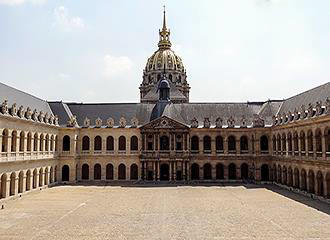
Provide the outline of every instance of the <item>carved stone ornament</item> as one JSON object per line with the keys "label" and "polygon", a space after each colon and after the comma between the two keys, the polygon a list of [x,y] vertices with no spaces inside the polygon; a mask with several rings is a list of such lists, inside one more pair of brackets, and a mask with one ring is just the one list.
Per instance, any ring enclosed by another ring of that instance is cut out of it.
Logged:
{"label": "carved stone ornament", "polygon": [[230,118],[227,119],[227,122],[228,128],[234,128],[235,126],[235,121],[233,117],[231,115]]}
{"label": "carved stone ornament", "polygon": [[96,127],[100,128],[102,125],[102,119],[98,117],[95,121],[95,127]]}
{"label": "carved stone ornament", "polygon": [[35,109],[33,112],[32,117],[33,121],[38,121],[38,111]]}
{"label": "carved stone ornament", "polygon": [[246,116],[242,116],[241,122],[241,126],[239,127],[244,128],[248,127],[247,126],[247,121],[245,117]]}
{"label": "carved stone ornament", "polygon": [[90,127],[90,119],[86,117],[84,121],[84,127],[86,128]]}
{"label": "carved stone ornament", "polygon": [[110,118],[108,118],[107,121],[107,126],[108,128],[112,128],[114,125],[114,119]]}
{"label": "carved stone ornament", "polygon": [[18,110],[18,116],[21,118],[23,118],[25,115],[24,107],[22,106],[20,106]]}
{"label": "carved stone ornament", "polygon": [[39,114],[38,118],[40,122],[44,122],[44,115],[43,111],[40,111]]}
{"label": "carved stone ornament", "polygon": [[44,122],[48,124],[49,124],[49,121],[50,117],[48,113],[48,111],[44,116]]}
{"label": "carved stone ornament", "polygon": [[68,121],[67,123],[67,127],[74,127],[78,126],[77,122],[76,117],[75,115],[72,115]]}
{"label": "carved stone ornament", "polygon": [[258,114],[254,114],[253,117],[254,117],[253,120],[253,127],[263,127],[265,126],[265,122],[264,121]]}
{"label": "carved stone ornament", "polygon": [[208,119],[210,118],[204,118],[204,126],[202,127],[206,128],[210,128],[211,124],[210,120]]}
{"label": "carved stone ornament", "polygon": [[277,125],[278,122],[276,117],[274,114],[272,117],[272,124],[273,126]]}
{"label": "carved stone ornament", "polygon": [[318,116],[322,114],[322,103],[323,102],[320,101],[316,102],[316,107],[315,105],[316,111],[316,115]]}
{"label": "carved stone ornament", "polygon": [[126,119],[123,117],[121,117],[119,121],[119,127],[124,128],[126,127]]}
{"label": "carved stone ornament", "polygon": [[307,117],[305,105],[302,105],[301,108],[301,118],[303,119]]}
{"label": "carved stone ornament", "polygon": [[294,114],[294,120],[298,120],[300,116],[299,115],[298,109],[296,108],[295,107]]}
{"label": "carved stone ornament", "polygon": [[310,103],[309,102],[308,109],[308,117],[312,117],[314,112],[313,107],[314,106]]}
{"label": "carved stone ornament", "polygon": [[326,114],[330,114],[330,100],[328,97],[325,102],[325,106],[326,108],[325,112]]}
{"label": "carved stone ornament", "polygon": [[12,117],[13,116],[17,116],[17,106],[15,102],[13,105],[12,103],[11,112]]}
{"label": "carved stone ornament", "polygon": [[191,127],[194,128],[198,128],[198,120],[195,118],[194,117],[191,121]]}
{"label": "carved stone ornament", "polygon": [[131,125],[134,129],[135,128],[138,126],[138,119],[135,117],[134,116],[131,120]]}
{"label": "carved stone ornament", "polygon": [[223,119],[219,117],[216,119],[216,123],[214,124],[216,124],[216,128],[222,128],[223,124]]}
{"label": "carved stone ornament", "polygon": [[32,116],[32,111],[28,106],[26,113],[26,118],[29,120],[31,120]]}
{"label": "carved stone ornament", "polygon": [[288,117],[288,122],[291,122],[293,120],[292,113],[290,110],[287,115]]}
{"label": "carved stone ornament", "polygon": [[53,114],[51,114],[49,120],[50,124],[52,124],[53,126],[55,118]]}
{"label": "carved stone ornament", "polygon": [[59,119],[57,115],[55,115],[54,123],[55,125],[59,125]]}
{"label": "carved stone ornament", "polygon": [[2,114],[8,114],[8,100],[4,100],[4,102],[2,104],[1,108]]}

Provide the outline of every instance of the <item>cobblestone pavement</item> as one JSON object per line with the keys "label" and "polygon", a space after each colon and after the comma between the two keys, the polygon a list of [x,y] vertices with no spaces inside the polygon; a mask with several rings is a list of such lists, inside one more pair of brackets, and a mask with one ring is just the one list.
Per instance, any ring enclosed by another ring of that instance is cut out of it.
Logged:
{"label": "cobblestone pavement", "polygon": [[5,209],[0,210],[0,239],[114,239],[118,240],[125,239],[227,239],[269,239],[273,240],[310,239],[330,239],[330,205],[298,195],[274,186],[238,185],[239,186],[166,186],[144,187],[94,186],[62,186],[51,188],[25,195],[21,198],[6,202]]}

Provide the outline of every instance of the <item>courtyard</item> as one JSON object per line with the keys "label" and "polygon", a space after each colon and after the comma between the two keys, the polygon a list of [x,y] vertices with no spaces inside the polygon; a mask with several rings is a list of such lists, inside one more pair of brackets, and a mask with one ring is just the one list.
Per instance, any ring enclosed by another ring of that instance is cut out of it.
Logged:
{"label": "courtyard", "polygon": [[4,210],[0,210],[0,239],[137,239],[279,239],[330,239],[330,208],[328,204],[293,193],[275,186],[247,184],[249,185],[201,186],[170,186],[166,185],[144,186],[60,186],[33,192],[14,200],[6,201]]}

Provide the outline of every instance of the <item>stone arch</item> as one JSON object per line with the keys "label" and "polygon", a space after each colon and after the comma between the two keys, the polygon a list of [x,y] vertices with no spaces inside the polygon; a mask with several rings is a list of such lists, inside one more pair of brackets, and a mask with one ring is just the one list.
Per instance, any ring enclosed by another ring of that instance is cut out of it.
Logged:
{"label": "stone arch", "polygon": [[18,193],[23,193],[24,189],[24,172],[22,171],[19,172],[18,183]]}
{"label": "stone arch", "polygon": [[315,134],[315,139],[316,151],[318,154],[322,154],[322,133],[320,129],[316,129]]}
{"label": "stone arch", "polygon": [[306,151],[306,138],[305,133],[304,131],[300,131],[300,136],[299,134],[300,142],[300,148],[301,152],[305,153]]}
{"label": "stone arch", "polygon": [[89,165],[86,163],[82,165],[82,180],[89,180]]}
{"label": "stone arch", "polygon": [[45,167],[44,178],[44,185],[48,185],[49,183],[49,172],[48,167]]}
{"label": "stone arch", "polygon": [[231,151],[236,151],[236,140],[235,136],[232,135],[228,137],[228,150]]}
{"label": "stone arch", "polygon": [[247,136],[243,135],[245,136],[241,136],[240,139],[240,147],[241,153],[245,153],[244,152],[246,153],[248,150],[248,140]]}
{"label": "stone arch", "polygon": [[211,150],[211,137],[207,135],[203,137],[203,148],[204,152],[210,152]]}
{"label": "stone arch", "polygon": [[96,136],[94,139],[94,151],[101,151],[102,149],[102,140],[101,136]]}
{"label": "stone arch", "polygon": [[138,137],[136,136],[132,136],[130,140],[130,150],[133,151],[138,151]]}
{"label": "stone arch", "polygon": [[39,186],[43,186],[44,174],[43,168],[40,168],[39,171]]}
{"label": "stone arch", "polygon": [[287,185],[287,170],[286,166],[283,166],[283,169],[282,182],[284,185]]}
{"label": "stone arch", "polygon": [[269,181],[269,168],[268,164],[263,164],[261,167],[261,181]]}
{"label": "stone arch", "polygon": [[113,180],[114,178],[113,169],[113,165],[110,163],[106,165],[106,179],[109,180]]}
{"label": "stone arch", "polygon": [[38,170],[36,169],[34,169],[33,174],[33,187],[34,189],[38,187]]}
{"label": "stone arch", "polygon": [[295,154],[297,154],[299,150],[298,143],[298,138],[299,140],[298,133],[296,130],[293,135],[293,150]]}
{"label": "stone arch", "polygon": [[86,151],[90,150],[90,138],[88,136],[84,136],[82,139],[82,151]]}
{"label": "stone arch", "polygon": [[297,168],[295,168],[294,171],[294,187],[299,189],[300,187],[299,173],[299,169]]}
{"label": "stone arch", "polygon": [[247,163],[242,163],[240,169],[241,167],[240,171],[241,169],[241,179],[246,180],[249,178],[249,167]]}
{"label": "stone arch", "polygon": [[287,185],[289,186],[293,186],[293,172],[291,166],[288,168],[288,176]]}
{"label": "stone arch", "polygon": [[30,131],[27,135],[27,151],[31,152],[32,150],[32,146],[31,148],[32,144],[32,134]]}
{"label": "stone arch", "polygon": [[133,180],[138,180],[138,168],[137,164],[133,163],[130,167],[130,179]]}
{"label": "stone arch", "polygon": [[31,189],[31,170],[29,170],[31,169],[27,170],[26,175],[26,191],[32,190]]}
{"label": "stone arch", "polygon": [[216,179],[224,179],[224,168],[223,164],[219,163],[216,165]]}
{"label": "stone arch", "polygon": [[12,172],[10,176],[10,190],[9,192],[10,196],[16,195],[15,194],[16,188],[15,184],[16,174],[15,172]]}
{"label": "stone arch", "polygon": [[101,180],[101,165],[98,163],[97,162],[94,166],[94,180]]}
{"label": "stone arch", "polygon": [[119,139],[119,149],[117,150],[122,151],[126,151],[126,140],[125,136],[120,136]]}
{"label": "stone arch", "polygon": [[230,163],[228,167],[228,178],[232,180],[235,180],[237,178],[236,169],[236,165],[234,163]]}
{"label": "stone arch", "polygon": [[54,179],[54,169],[52,165],[50,168],[50,177],[49,182],[52,183],[53,183]]}
{"label": "stone arch", "polygon": [[108,136],[106,142],[106,150],[109,151],[114,151],[114,138],[112,136]]}
{"label": "stone arch", "polygon": [[4,129],[2,132],[2,142],[1,151],[3,152],[7,152],[8,150],[8,141],[9,131],[8,129]]}
{"label": "stone arch", "polygon": [[317,189],[316,194],[320,196],[324,196],[324,192],[323,175],[321,171],[318,171],[317,174],[317,179],[316,177],[317,183]]}
{"label": "stone arch", "polygon": [[221,136],[216,136],[216,151],[222,152],[224,150],[223,141],[223,137]]}
{"label": "stone arch", "polygon": [[199,140],[198,136],[192,136],[191,141],[191,150],[194,151],[199,151]]}
{"label": "stone arch", "polygon": [[7,174],[5,173],[4,172],[1,176],[1,187],[0,198],[6,198],[7,192]]}
{"label": "stone arch", "polygon": [[17,146],[17,131],[15,130],[13,130],[11,136],[11,152],[16,152]]}
{"label": "stone arch", "polygon": [[70,151],[70,137],[67,135],[66,134],[63,138],[62,145],[62,150],[65,151]]}
{"label": "stone arch", "polygon": [[19,150],[20,152],[24,152],[25,142],[25,132],[23,131],[21,131],[20,134],[19,146]]}
{"label": "stone arch", "polygon": [[268,137],[266,135],[262,135],[260,138],[260,148],[262,152],[268,152],[269,150]]}
{"label": "stone arch", "polygon": [[211,164],[207,163],[205,163],[203,167],[203,179],[206,180],[211,180],[212,178],[212,168]]}
{"label": "stone arch", "polygon": [[68,165],[64,165],[62,168],[62,179],[63,183],[65,181],[69,181],[70,170]]}
{"label": "stone arch", "polygon": [[191,166],[191,179],[194,180],[198,180],[200,179],[199,172],[199,165],[197,163],[193,163]]}
{"label": "stone arch", "polygon": [[118,168],[118,179],[121,180],[126,180],[126,168],[125,164],[121,163]]}
{"label": "stone arch", "polygon": [[290,131],[287,136],[288,148],[289,155],[290,154],[292,154],[292,148],[293,150],[292,145],[292,135]]}
{"label": "stone arch", "polygon": [[302,169],[301,172],[301,190],[306,191],[307,191],[307,175],[305,169]]}
{"label": "stone arch", "polygon": [[311,153],[313,152],[313,134],[312,130],[309,130],[307,134],[308,144],[308,152]]}

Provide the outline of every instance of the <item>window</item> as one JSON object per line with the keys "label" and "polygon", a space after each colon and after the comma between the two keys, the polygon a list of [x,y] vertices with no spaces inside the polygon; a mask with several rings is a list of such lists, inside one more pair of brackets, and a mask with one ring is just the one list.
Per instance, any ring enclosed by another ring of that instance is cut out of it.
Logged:
{"label": "window", "polygon": [[131,149],[131,151],[138,151],[138,138],[136,136],[132,136],[131,139],[130,145]]}
{"label": "window", "polygon": [[124,136],[120,136],[119,139],[119,151],[125,151],[126,149],[126,138]]}
{"label": "window", "polygon": [[67,135],[66,134],[63,138],[63,148],[62,146],[63,151],[70,151],[70,137]]}

